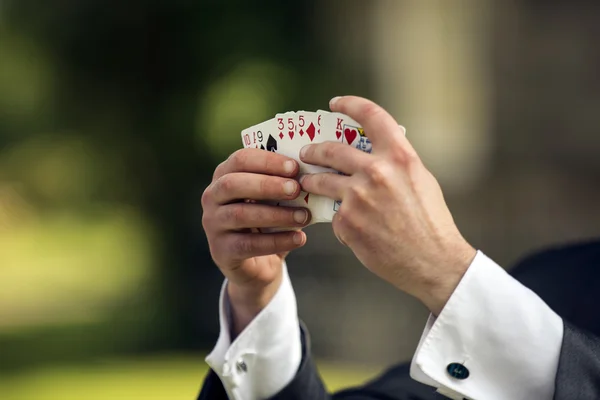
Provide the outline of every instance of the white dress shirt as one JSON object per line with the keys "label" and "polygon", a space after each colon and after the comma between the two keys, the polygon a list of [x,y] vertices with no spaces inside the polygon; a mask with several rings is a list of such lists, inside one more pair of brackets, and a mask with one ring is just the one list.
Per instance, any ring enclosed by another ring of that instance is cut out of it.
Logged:
{"label": "white dress shirt", "polygon": [[[438,318],[430,316],[411,363],[411,378],[437,388],[439,392],[452,399],[497,400],[552,400],[554,392],[554,384],[563,337],[563,324],[561,318],[548,307],[537,295],[514,279],[483,253],[478,253]],[[301,362],[301,340],[295,295],[284,264],[284,278],[277,293],[269,304],[231,344],[227,297],[224,283],[220,300],[220,317],[221,331],[217,344],[206,360],[222,381],[231,400],[252,400],[265,399],[276,394],[291,382]],[[451,364],[464,366],[470,374],[464,379],[458,379],[449,375],[448,368]]]}

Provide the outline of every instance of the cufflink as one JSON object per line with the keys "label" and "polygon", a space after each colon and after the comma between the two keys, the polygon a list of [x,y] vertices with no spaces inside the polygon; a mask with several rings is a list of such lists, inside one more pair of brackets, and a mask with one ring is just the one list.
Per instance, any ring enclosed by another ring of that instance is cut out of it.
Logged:
{"label": "cufflink", "polygon": [[447,366],[447,371],[450,376],[456,379],[463,380],[469,377],[470,373],[468,369],[463,365],[459,363],[452,363]]}
{"label": "cufflink", "polygon": [[245,361],[240,359],[236,363],[236,368],[239,373],[246,373],[248,369],[246,364]]}

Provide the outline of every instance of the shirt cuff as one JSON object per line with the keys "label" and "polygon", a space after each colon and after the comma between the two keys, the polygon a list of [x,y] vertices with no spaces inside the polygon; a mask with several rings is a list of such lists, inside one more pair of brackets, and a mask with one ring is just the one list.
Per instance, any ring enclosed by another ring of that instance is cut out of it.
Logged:
{"label": "shirt cuff", "polygon": [[206,361],[220,378],[229,398],[237,400],[249,400],[264,399],[274,396],[290,383],[296,374],[301,362],[302,353],[301,337],[295,296],[285,262],[283,268],[283,277],[280,287],[271,301],[240,334],[231,344],[230,333],[229,302],[227,294],[227,279],[222,286],[219,304],[220,336],[212,352],[207,356]]}
{"label": "shirt cuff", "polygon": [[411,364],[411,378],[437,388],[439,392],[451,398],[502,400],[553,399],[554,385],[563,337],[563,324],[561,318],[553,311],[533,292],[514,279],[503,269],[479,251],[475,258],[438,318],[430,316]]}

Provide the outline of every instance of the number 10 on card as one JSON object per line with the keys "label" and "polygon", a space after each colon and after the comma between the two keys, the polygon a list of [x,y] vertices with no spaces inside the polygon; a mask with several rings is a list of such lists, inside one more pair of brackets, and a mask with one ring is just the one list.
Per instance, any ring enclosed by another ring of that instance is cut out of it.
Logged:
{"label": "number 10 on card", "polygon": [[247,147],[258,143],[258,144],[262,143],[263,139],[263,135],[262,131],[258,130],[260,131],[252,132],[250,135],[249,133],[245,134],[243,138],[245,146]]}

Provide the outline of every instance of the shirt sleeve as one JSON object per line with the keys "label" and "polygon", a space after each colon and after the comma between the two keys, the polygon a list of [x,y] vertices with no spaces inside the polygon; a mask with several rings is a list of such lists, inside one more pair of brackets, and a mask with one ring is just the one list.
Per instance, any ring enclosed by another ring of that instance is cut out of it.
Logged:
{"label": "shirt sleeve", "polygon": [[502,400],[552,399],[563,336],[563,324],[561,318],[553,311],[533,292],[514,279],[493,261],[479,251],[443,310],[437,318],[430,316],[411,364],[411,378],[437,388],[439,392],[453,399]]}
{"label": "shirt sleeve", "polygon": [[222,288],[219,303],[220,334],[215,347],[205,360],[221,380],[229,398],[235,400],[253,400],[264,399],[274,396],[290,383],[296,374],[301,362],[302,354],[301,336],[295,296],[287,270],[284,262],[282,283],[271,301],[232,343],[230,333],[230,313],[225,281]]}

